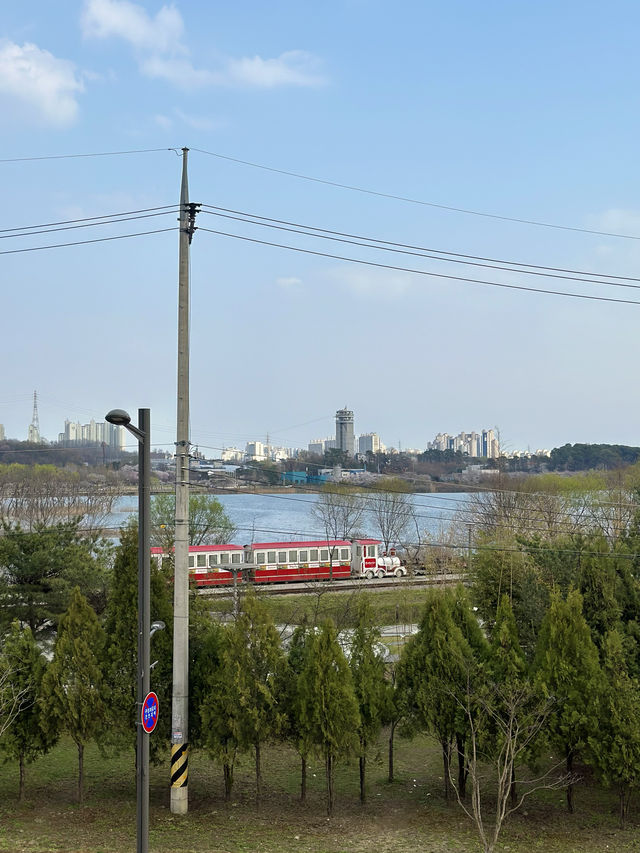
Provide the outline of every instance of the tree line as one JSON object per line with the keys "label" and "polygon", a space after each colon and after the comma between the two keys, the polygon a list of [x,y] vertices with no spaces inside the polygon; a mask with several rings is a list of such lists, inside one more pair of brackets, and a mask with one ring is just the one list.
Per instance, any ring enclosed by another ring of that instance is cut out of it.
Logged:
{"label": "tree line", "polygon": [[[546,492],[496,490],[478,498],[469,588],[427,591],[418,627],[395,660],[382,643],[373,597],[356,593],[354,628],[339,633],[331,620],[304,619],[287,637],[274,625],[264,600],[245,592],[229,624],[214,622],[195,595],[191,605],[190,742],[220,764],[226,799],[234,797],[234,771],[241,752],[253,755],[257,802],[264,794],[263,752],[274,739],[288,743],[299,764],[301,800],[306,796],[309,760],[320,757],[324,765],[327,813],[335,810],[335,765],[356,758],[361,801],[367,801],[367,760],[382,735],[388,740],[388,779],[394,780],[394,739],[427,734],[438,743],[442,758],[443,796],[457,803],[473,820],[485,851],[494,850],[505,819],[540,787],[565,787],[568,810],[577,809],[576,786],[585,766],[590,766],[602,785],[616,788],[621,824],[627,817],[631,792],[640,780],[640,516],[635,493],[579,498],[556,489]],[[76,519],[28,529],[5,521],[0,542],[0,747],[19,769],[18,794],[24,796],[26,767],[54,746],[63,733],[74,741],[78,756],[78,800],[83,798],[84,749],[89,742],[135,754],[137,661],[137,528],[129,524],[113,551],[86,534]],[[152,639],[152,686],[165,709],[171,704],[171,578],[153,561],[150,615],[168,626]],[[152,759],[168,752],[170,715],[166,713],[151,740]]]}
{"label": "tree line", "polygon": [[[226,800],[233,797],[235,763],[240,752],[253,754],[257,804],[264,791],[262,756],[265,745],[277,739],[287,742],[299,759],[300,799],[306,798],[308,761],[319,756],[324,765],[327,814],[334,810],[336,763],[357,758],[361,801],[367,801],[367,756],[385,728],[388,745],[388,777],[394,779],[394,738],[428,734],[440,744],[443,766],[443,796],[458,802],[474,821],[485,850],[494,850],[504,819],[539,787],[567,787],[567,808],[575,809],[574,790],[583,762],[591,765],[603,784],[617,787],[622,823],[627,815],[630,792],[640,779],[640,699],[623,624],[603,625],[599,635],[591,623],[603,603],[572,588],[552,591],[531,651],[520,643],[517,619],[508,594],[503,594],[491,619],[482,625],[466,589],[460,588],[426,592],[419,627],[395,661],[385,652],[369,595],[357,593],[355,628],[339,635],[331,620],[301,622],[285,643],[264,602],[252,592],[245,594],[234,619],[228,625],[212,622],[197,603],[191,618],[190,742],[220,764]],[[66,734],[75,742],[78,756],[78,799],[82,800],[84,748],[91,739],[106,747],[135,750],[136,690],[136,644],[137,530],[129,526],[118,547],[105,610],[100,617],[76,585],[60,617],[48,660],[29,625],[15,619],[4,635],[0,660],[0,747],[19,766],[19,796],[24,797],[26,767]],[[165,621],[168,630],[154,635],[152,685],[165,709],[170,706],[171,604],[167,579],[155,564],[152,575],[152,617]],[[167,753],[170,715],[163,714],[152,739],[152,757]],[[499,805],[492,819],[487,818],[486,798]],[[551,748],[559,760],[550,767],[542,758]],[[493,770],[488,788],[486,769]]]}

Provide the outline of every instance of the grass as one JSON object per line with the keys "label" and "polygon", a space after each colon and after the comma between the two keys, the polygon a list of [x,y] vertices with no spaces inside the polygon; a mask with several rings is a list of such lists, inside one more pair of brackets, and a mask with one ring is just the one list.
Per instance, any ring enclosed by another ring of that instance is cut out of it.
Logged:
{"label": "grass", "polygon": [[[262,594],[261,598],[275,623],[281,625],[299,625],[305,615],[313,623],[319,624],[324,618],[331,618],[339,629],[354,627],[355,622],[357,598],[368,593],[377,624],[402,626],[418,623],[426,594],[426,590],[403,586],[400,581],[397,589],[387,589],[366,593],[361,590],[346,590],[342,592],[328,591],[322,583],[316,584],[312,589],[312,593],[283,595]],[[206,598],[201,602],[204,609],[215,614],[231,614],[233,605],[231,597],[215,595]]]}
{"label": "grass", "polygon": [[[310,762],[308,803],[299,804],[299,760],[293,751],[282,745],[268,746],[263,759],[265,796],[261,808],[256,810],[252,755],[242,756],[236,769],[233,802],[224,804],[221,768],[197,751],[190,762],[190,814],[181,818],[170,813],[167,763],[151,769],[150,792],[150,853],[284,853],[407,853],[419,850],[428,853],[469,852],[481,849],[473,826],[457,805],[444,802],[439,748],[429,739],[396,740],[396,782],[387,783],[386,742],[383,737],[368,762],[368,801],[363,807],[359,802],[357,761],[337,768],[337,806],[331,820],[325,814],[323,765],[317,761]],[[86,749],[86,800],[81,806],[75,802],[76,750],[67,739],[28,769],[26,803],[17,804],[17,768],[6,764],[0,780],[0,850],[15,853],[107,853],[135,850],[135,777],[133,753],[103,756],[93,744]],[[555,853],[593,853],[637,851],[640,817],[633,808],[626,829],[617,829],[616,795],[597,786],[587,774],[576,792],[576,814],[566,814],[563,792],[542,791],[530,798],[523,810],[508,820],[497,850]]]}

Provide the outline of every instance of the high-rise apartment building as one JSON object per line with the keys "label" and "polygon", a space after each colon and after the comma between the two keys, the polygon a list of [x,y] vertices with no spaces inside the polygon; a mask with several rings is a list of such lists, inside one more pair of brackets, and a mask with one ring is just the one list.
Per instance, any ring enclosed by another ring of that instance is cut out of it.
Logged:
{"label": "high-rise apartment building", "polygon": [[335,438],[317,438],[310,441],[308,445],[308,452],[312,454],[321,455],[328,450],[338,447]]}
{"label": "high-rise apartment building", "polygon": [[358,438],[358,453],[365,455],[368,451],[375,454],[382,452],[382,444],[377,433],[368,433],[366,434],[361,434]]}
{"label": "high-rise apartment building", "polygon": [[65,429],[58,437],[58,441],[65,446],[79,446],[91,444],[105,444],[114,449],[121,451],[125,449],[125,428],[105,422],[96,422],[92,419],[88,424],[75,423],[65,420]]}
{"label": "high-rise apartment building", "polygon": [[354,425],[354,412],[345,408],[336,412],[336,444],[339,449],[345,452],[350,456],[354,456],[355,448]]}
{"label": "high-rise apartment building", "polygon": [[452,436],[446,433],[438,433],[432,442],[427,443],[427,449],[443,451],[449,450],[458,451],[471,457],[499,458],[500,454],[499,442],[493,429],[484,429],[481,433],[473,432],[469,433],[461,432],[456,436]]}

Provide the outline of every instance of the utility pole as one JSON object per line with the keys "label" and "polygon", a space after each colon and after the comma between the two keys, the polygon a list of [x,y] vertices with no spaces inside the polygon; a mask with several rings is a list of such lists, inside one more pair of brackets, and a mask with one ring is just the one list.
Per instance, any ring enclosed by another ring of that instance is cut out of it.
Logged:
{"label": "utility pole", "polygon": [[179,250],[178,346],[177,383],[177,429],[176,452],[174,606],[173,639],[173,678],[171,744],[171,813],[186,814],[188,810],[188,715],[189,673],[188,669],[189,591],[188,549],[189,545],[189,332],[189,265],[190,245],[195,229],[195,219],[198,205],[189,203],[187,164],[188,149],[183,147],[180,203]]}

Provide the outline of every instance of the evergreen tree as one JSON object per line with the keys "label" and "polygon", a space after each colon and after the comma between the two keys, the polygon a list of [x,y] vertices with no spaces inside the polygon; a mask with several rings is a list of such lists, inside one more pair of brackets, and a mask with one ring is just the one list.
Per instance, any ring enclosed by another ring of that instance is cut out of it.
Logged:
{"label": "evergreen tree", "polygon": [[264,604],[252,593],[244,598],[240,613],[236,621],[229,629],[228,645],[225,653],[231,670],[232,686],[238,710],[236,719],[238,740],[242,747],[253,746],[255,758],[256,788],[256,804],[260,806],[262,787],[261,756],[262,744],[276,735],[281,721],[276,692],[276,675],[283,661],[279,635]]}
{"label": "evergreen tree", "polygon": [[[473,609],[466,589],[462,584],[458,584],[454,592],[452,603],[452,616],[454,623],[461,631],[473,654],[475,661],[474,670],[485,662],[489,655],[489,645]],[[466,794],[466,784],[468,772],[466,757],[466,741],[468,729],[464,715],[459,715],[460,724],[456,733],[456,750],[458,761],[458,792],[463,799]]]}
{"label": "evergreen tree", "polygon": [[309,755],[313,747],[312,730],[310,724],[312,717],[311,712],[302,710],[302,704],[305,700],[300,678],[304,665],[308,644],[312,636],[305,613],[301,625],[296,627],[290,640],[286,662],[279,672],[277,693],[280,707],[284,715],[281,734],[285,739],[293,744],[301,758],[301,775],[300,802],[306,802],[307,784],[307,764]]}
{"label": "evergreen tree", "polygon": [[107,714],[105,686],[102,671],[105,637],[96,615],[77,587],[72,593],[69,608],[61,617],[52,661],[45,673],[42,684],[41,707],[47,711],[43,716],[46,732],[51,735],[59,730],[68,733],[76,745],[78,753],[78,801],[82,803],[84,782],[84,748],[87,743],[101,734]]}
{"label": "evergreen tree", "polygon": [[235,762],[240,744],[240,726],[239,719],[240,711],[237,701],[237,693],[235,689],[235,670],[232,657],[229,653],[229,632],[225,629],[212,627],[212,635],[204,645],[212,649],[214,656],[210,666],[202,669],[205,673],[203,696],[200,708],[201,730],[201,740],[211,757],[221,762],[223,767],[225,801],[230,801],[233,787]]}
{"label": "evergreen tree", "polygon": [[602,697],[601,717],[597,732],[592,735],[589,740],[591,750],[599,776],[605,785],[615,785],[619,796],[619,822],[623,827],[627,814],[631,789],[637,785],[640,779],[640,685],[628,675],[625,663],[621,635],[616,631],[610,631],[606,636],[604,644],[603,671],[605,682]]}
{"label": "evergreen tree", "polygon": [[616,563],[606,539],[602,535],[588,537],[585,552],[582,557],[579,589],[582,595],[584,616],[591,629],[593,639],[599,649],[603,646],[605,635],[610,631],[619,626],[621,611],[616,595],[617,578]]}
{"label": "evergreen tree", "polygon": [[533,656],[537,637],[549,600],[549,590],[543,579],[544,572],[529,553],[524,550],[520,551],[517,539],[513,535],[498,537],[486,534],[478,541],[480,546],[474,554],[472,569],[472,581],[473,597],[484,625],[490,631],[495,620],[498,607],[503,594],[509,595],[522,645],[529,659]]}
{"label": "evergreen tree", "polygon": [[[138,525],[134,520],[121,530],[120,542],[117,548],[107,602],[105,626],[106,639],[105,674],[110,694],[109,710],[111,738],[128,744],[136,750],[138,716],[137,699],[138,668]],[[169,586],[156,561],[152,559],[150,569],[150,612],[152,621],[163,621],[166,629],[153,635],[151,649],[151,661],[158,661],[151,671],[151,688],[158,696],[160,707],[169,710],[171,702],[172,674],[172,609]],[[150,757],[156,761],[168,740],[171,718],[170,713],[161,713],[154,735],[150,740]]]}
{"label": "evergreen tree", "polygon": [[204,612],[202,604],[208,606],[200,596],[190,603],[189,636],[189,741],[190,749],[206,745],[206,729],[202,716],[203,706],[209,696],[212,680],[222,665],[222,657],[227,632],[224,626],[211,620],[209,614]]}
{"label": "evergreen tree", "polygon": [[[524,689],[528,684],[527,667],[523,652],[520,647],[515,619],[508,596],[504,594],[499,606],[492,634],[489,657],[486,668],[489,692],[493,694],[491,698],[492,715],[488,717],[488,729],[485,733],[485,749],[494,754],[502,748],[501,740],[503,736],[504,727],[495,725],[496,720],[501,721],[507,719],[514,705],[514,696],[527,696],[529,691]],[[515,774],[516,769],[515,760],[510,766],[511,784],[511,803],[515,807],[516,799]],[[522,715],[526,714],[526,704],[519,710]],[[531,702],[536,701],[532,693]]]}
{"label": "evergreen tree", "polygon": [[377,738],[382,726],[388,702],[388,693],[385,682],[385,669],[384,658],[380,649],[380,630],[374,623],[372,607],[366,595],[362,595],[359,599],[357,607],[357,618],[351,644],[350,667],[353,679],[354,689],[359,708],[360,718],[358,733],[360,744],[359,764],[360,778],[360,799],[363,804],[366,800],[366,759],[369,746]]}
{"label": "evergreen tree", "polygon": [[19,769],[19,802],[23,801],[25,790],[25,767],[46,752],[56,741],[56,731],[44,731],[41,707],[38,702],[45,670],[45,660],[34,639],[31,630],[28,626],[20,627],[18,622],[14,622],[9,633],[4,642],[0,656],[0,672],[9,674],[12,690],[17,700],[17,712],[4,730],[0,742],[0,747],[9,758],[17,761]]}
{"label": "evergreen tree", "polygon": [[55,631],[59,617],[68,606],[72,589],[77,584],[87,596],[101,601],[102,576],[101,569],[92,552],[91,543],[82,536],[77,521],[47,526],[39,525],[28,531],[18,526],[2,522],[0,541],[0,634],[15,620],[28,625],[36,639],[49,638]]}
{"label": "evergreen tree", "polygon": [[455,588],[451,602],[451,612],[453,620],[479,661],[485,660],[489,652],[489,645],[472,605],[467,591],[463,584],[458,584]]}
{"label": "evergreen tree", "polygon": [[332,816],[335,798],[334,785],[334,773],[336,761],[351,754],[356,746],[359,721],[358,703],[354,691],[350,670],[337,638],[336,630],[331,620],[326,620],[316,633],[312,635],[306,649],[303,668],[300,674],[300,704],[301,724],[324,759],[327,791],[327,814]]}
{"label": "evergreen tree", "polygon": [[495,683],[507,685],[514,682],[521,682],[526,678],[527,666],[519,641],[516,623],[511,604],[507,595],[503,595],[497,613],[491,637],[489,662],[487,670],[490,677]]}
{"label": "evergreen tree", "polygon": [[443,761],[445,799],[449,798],[450,784],[450,762],[453,745],[465,724],[460,715],[476,665],[471,648],[452,618],[452,594],[435,590],[428,593],[423,615],[418,632],[404,648],[400,665],[399,679],[409,711],[409,717],[414,728],[431,733],[441,745]]}
{"label": "evergreen tree", "polygon": [[[551,740],[561,752],[566,762],[567,773],[572,775],[575,758],[586,752],[590,738],[596,734],[599,720],[599,697],[601,693],[602,679],[597,650],[582,611],[582,596],[573,589],[564,601],[558,592],[552,596],[550,607],[541,629],[534,665],[538,685],[545,695],[555,700],[555,712],[549,717],[548,730]],[[567,787],[567,805],[569,812],[573,812],[573,785],[570,781]]]}
{"label": "evergreen tree", "polygon": [[389,681],[385,682],[387,694],[385,705],[385,711],[384,724],[389,726],[388,747],[388,783],[394,783],[394,739],[396,731],[407,715],[407,708],[404,691],[400,687],[398,678],[399,666],[397,661],[389,666]]}

